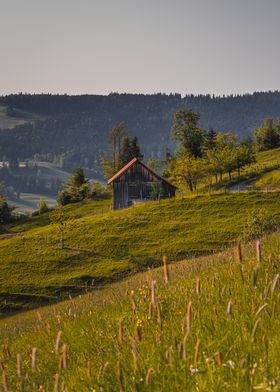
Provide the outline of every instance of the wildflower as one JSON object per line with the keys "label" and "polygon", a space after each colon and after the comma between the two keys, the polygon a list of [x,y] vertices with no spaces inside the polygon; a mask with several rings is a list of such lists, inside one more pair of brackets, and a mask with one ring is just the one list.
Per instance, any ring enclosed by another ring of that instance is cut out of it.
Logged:
{"label": "wildflower", "polygon": [[190,365],[190,371],[191,375],[195,375],[195,374],[199,373],[199,369],[194,367],[192,366],[194,365]]}

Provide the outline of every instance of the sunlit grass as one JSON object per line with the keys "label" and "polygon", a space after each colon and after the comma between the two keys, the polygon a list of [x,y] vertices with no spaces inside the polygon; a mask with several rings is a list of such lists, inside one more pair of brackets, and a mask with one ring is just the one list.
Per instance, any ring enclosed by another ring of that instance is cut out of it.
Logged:
{"label": "sunlit grass", "polygon": [[[262,261],[258,264],[254,243],[242,248],[243,258],[240,264],[233,250],[217,255],[180,262],[169,266],[169,283],[164,282],[164,275],[161,268],[139,274],[79,298],[61,304],[0,321],[0,338],[4,344],[1,360],[5,376],[11,390],[19,390],[22,384],[27,391],[53,391],[57,382],[58,390],[77,391],[172,391],[232,391],[277,390],[280,373],[279,330],[280,326],[279,307],[279,268],[280,238],[278,233],[262,241]],[[32,368],[31,352],[36,348],[36,366]],[[21,373],[17,363],[20,357]]]}
{"label": "sunlit grass", "polygon": [[49,225],[32,229],[19,235],[0,241],[0,281],[1,311],[5,313],[39,305],[62,299],[70,292],[76,294],[85,290],[160,264],[162,255],[166,254],[170,261],[177,261],[190,257],[216,252],[226,248],[243,236],[248,215],[259,209],[263,209],[270,215],[279,214],[279,193],[247,193],[245,194],[222,194],[153,202],[120,211],[97,213],[96,203],[82,205],[75,210],[76,218],[65,234],[66,244],[64,249],[60,249],[59,240],[60,236],[56,228]]}

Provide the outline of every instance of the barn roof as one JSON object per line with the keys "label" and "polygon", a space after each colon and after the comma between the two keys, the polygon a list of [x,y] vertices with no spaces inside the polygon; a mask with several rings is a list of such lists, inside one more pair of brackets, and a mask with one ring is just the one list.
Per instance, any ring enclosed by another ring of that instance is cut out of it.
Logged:
{"label": "barn roof", "polygon": [[176,188],[176,187],[160,176],[153,171],[137,158],[134,158],[129,162],[122,168],[109,179],[107,183],[109,185],[113,182],[118,178],[132,166],[137,162],[147,169],[148,170],[155,176],[160,180],[163,181],[174,188]]}

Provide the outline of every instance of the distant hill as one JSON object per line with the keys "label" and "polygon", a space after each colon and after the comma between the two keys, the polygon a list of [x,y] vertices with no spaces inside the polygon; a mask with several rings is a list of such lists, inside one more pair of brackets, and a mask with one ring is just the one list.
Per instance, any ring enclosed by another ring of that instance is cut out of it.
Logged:
{"label": "distant hill", "polygon": [[153,156],[163,157],[166,148],[175,148],[170,138],[170,129],[172,122],[172,117],[176,110],[183,107],[193,109],[201,114],[200,125],[208,129],[213,128],[218,131],[232,131],[244,137],[249,135],[262,121],[264,117],[269,116],[276,118],[280,117],[280,92],[257,92],[253,94],[217,97],[209,95],[188,95],[183,97],[179,94],[163,94],[145,95],[112,93],[108,96],[92,95],[73,96],[44,94],[40,95],[19,94],[0,97],[0,106],[5,109],[5,121],[0,122],[0,160],[17,158],[22,160],[31,159],[35,156],[37,160],[46,161],[53,163],[59,162],[60,166],[66,169],[70,169],[78,164],[99,174],[99,157],[106,145],[106,134],[117,122],[125,121],[132,135],[137,135],[146,158]]}

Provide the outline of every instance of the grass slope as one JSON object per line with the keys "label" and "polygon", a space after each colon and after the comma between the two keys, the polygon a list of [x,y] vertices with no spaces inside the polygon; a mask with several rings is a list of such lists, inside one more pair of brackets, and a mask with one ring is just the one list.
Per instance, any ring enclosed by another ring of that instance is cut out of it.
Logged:
{"label": "grass slope", "polygon": [[279,189],[280,187],[280,170],[273,170],[261,176],[255,184],[255,187],[261,189]]}
{"label": "grass slope", "polygon": [[33,120],[42,118],[42,116],[39,116],[33,113],[32,113],[17,109],[13,109],[14,111],[14,116],[9,115],[8,112],[8,107],[6,106],[0,105],[0,129],[11,129],[19,125],[21,125],[27,122],[33,121]]}
{"label": "grass slope", "polygon": [[[275,234],[263,241],[263,258],[261,264],[257,264],[254,244],[247,246],[243,256],[242,264],[238,264],[232,252],[172,264],[169,269],[170,281],[164,285],[162,269],[150,270],[82,297],[36,312],[27,313],[0,321],[0,340],[5,343],[1,357],[3,373],[3,383],[10,385],[11,390],[42,391],[62,390],[69,391],[223,391],[279,391],[280,370],[279,331],[280,326],[279,275],[280,234]],[[33,368],[31,364],[31,354],[35,347],[37,355],[33,355]],[[151,288],[156,281],[154,296]]]}
{"label": "grass slope", "polygon": [[[80,203],[70,204],[64,207],[63,206],[65,213],[75,219],[78,219],[85,216],[91,215],[101,214],[110,211],[112,203],[110,199],[100,200],[96,201],[86,200]],[[50,223],[50,212],[49,212],[39,216],[23,217],[19,224],[18,222],[5,226],[6,232],[12,234],[25,232],[33,229],[49,225]]]}
{"label": "grass slope", "polygon": [[171,261],[181,260],[186,257],[205,254],[223,249],[242,236],[244,227],[248,214],[262,208],[273,215],[279,213],[279,192],[265,194],[251,193],[204,196],[193,198],[169,200],[149,203],[125,210],[85,216],[75,220],[68,232],[66,248],[62,250],[58,247],[59,236],[56,229],[48,225],[0,241],[0,257],[2,261],[0,266],[1,312],[17,310],[62,298],[64,293],[82,291],[86,287],[110,281],[160,263],[162,255],[166,253]]}

